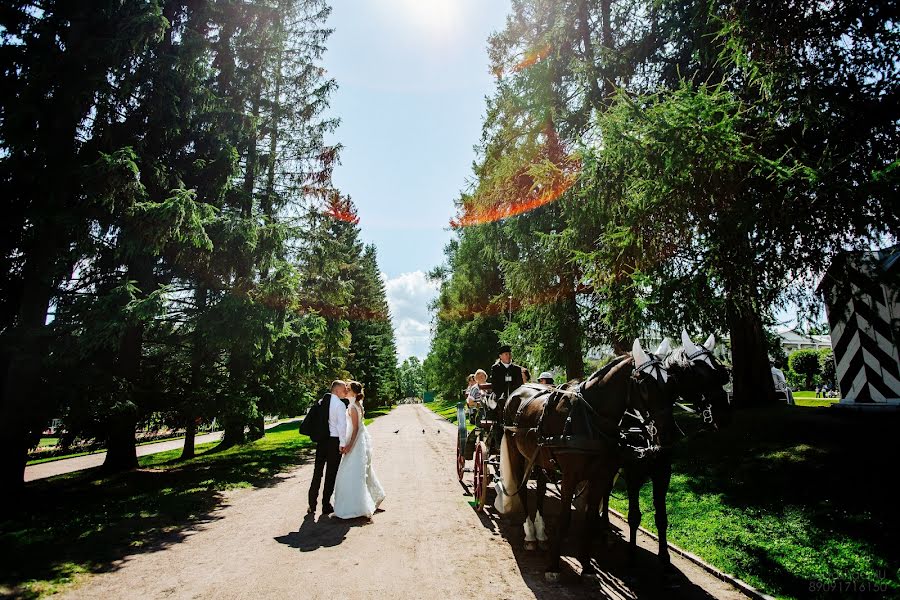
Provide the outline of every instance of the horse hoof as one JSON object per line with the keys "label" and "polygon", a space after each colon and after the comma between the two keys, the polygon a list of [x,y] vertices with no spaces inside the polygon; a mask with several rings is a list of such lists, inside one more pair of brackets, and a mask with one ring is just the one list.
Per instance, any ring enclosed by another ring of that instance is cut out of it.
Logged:
{"label": "horse hoof", "polygon": [[536,550],[538,546],[536,542],[532,541],[525,541],[524,546],[525,550],[528,551],[532,551]]}
{"label": "horse hoof", "polygon": [[560,579],[560,572],[545,572],[545,578],[546,582],[551,583],[558,583]]}

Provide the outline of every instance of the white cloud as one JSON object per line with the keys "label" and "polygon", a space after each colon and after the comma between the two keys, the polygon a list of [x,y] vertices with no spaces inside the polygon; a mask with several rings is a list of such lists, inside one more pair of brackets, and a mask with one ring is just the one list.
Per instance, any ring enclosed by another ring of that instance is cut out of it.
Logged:
{"label": "white cloud", "polygon": [[421,270],[402,274],[393,278],[388,278],[382,273],[385,284],[387,299],[392,317],[397,344],[398,358],[401,361],[410,356],[414,355],[424,360],[429,348],[431,332],[428,306],[438,293],[438,283],[429,280],[424,271]]}

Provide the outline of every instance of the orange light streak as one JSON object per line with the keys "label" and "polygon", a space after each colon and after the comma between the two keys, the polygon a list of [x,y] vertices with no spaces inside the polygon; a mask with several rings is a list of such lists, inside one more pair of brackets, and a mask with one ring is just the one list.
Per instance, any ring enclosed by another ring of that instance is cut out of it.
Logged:
{"label": "orange light streak", "polygon": [[552,202],[558,199],[577,182],[577,172],[568,174],[564,178],[536,197],[519,200],[499,206],[481,209],[467,210],[465,214],[458,219],[451,220],[450,224],[452,228],[457,228],[493,222],[525,213]]}
{"label": "orange light streak", "polygon": [[519,72],[533,65],[542,60],[549,55],[552,50],[552,45],[548,44],[540,49],[529,51],[524,58],[512,68],[512,72]]}
{"label": "orange light streak", "polygon": [[593,292],[593,287],[580,282],[574,289],[557,286],[549,287],[545,290],[523,297],[513,298],[511,302],[507,299],[500,299],[476,306],[457,307],[449,309],[443,308],[439,311],[440,318],[450,320],[468,320],[478,315],[493,316],[505,314],[510,307],[515,312],[527,307],[549,305],[569,298],[574,295],[583,295]]}

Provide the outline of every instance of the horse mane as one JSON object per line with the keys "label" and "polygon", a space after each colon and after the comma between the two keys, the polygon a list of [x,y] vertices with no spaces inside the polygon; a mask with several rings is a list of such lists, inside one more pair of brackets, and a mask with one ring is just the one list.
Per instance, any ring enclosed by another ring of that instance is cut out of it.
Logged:
{"label": "horse mane", "polygon": [[671,353],[665,360],[664,365],[666,369],[673,367],[687,369],[691,368],[693,361],[688,356],[685,347],[679,347],[674,350]]}
{"label": "horse mane", "polygon": [[614,358],[608,363],[590,375],[585,381],[590,381],[594,379],[602,379],[618,365],[627,359],[632,358],[628,355],[624,355],[622,356],[618,356]]}

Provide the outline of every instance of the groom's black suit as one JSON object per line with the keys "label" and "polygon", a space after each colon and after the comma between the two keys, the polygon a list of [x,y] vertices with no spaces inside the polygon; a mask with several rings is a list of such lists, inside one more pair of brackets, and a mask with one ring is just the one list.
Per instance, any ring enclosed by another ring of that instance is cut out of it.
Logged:
{"label": "groom's black suit", "polygon": [[[325,471],[325,484],[323,494],[323,509],[331,507],[330,501],[334,490],[336,477],[341,458],[340,449],[340,441],[338,437],[330,436],[326,441],[317,443],[313,476],[308,493],[309,507],[315,509],[317,502],[323,471]],[[320,401],[325,409],[330,409],[331,393],[327,393]],[[341,399],[345,406],[349,404],[347,400]],[[325,411],[326,416],[329,410]]]}

